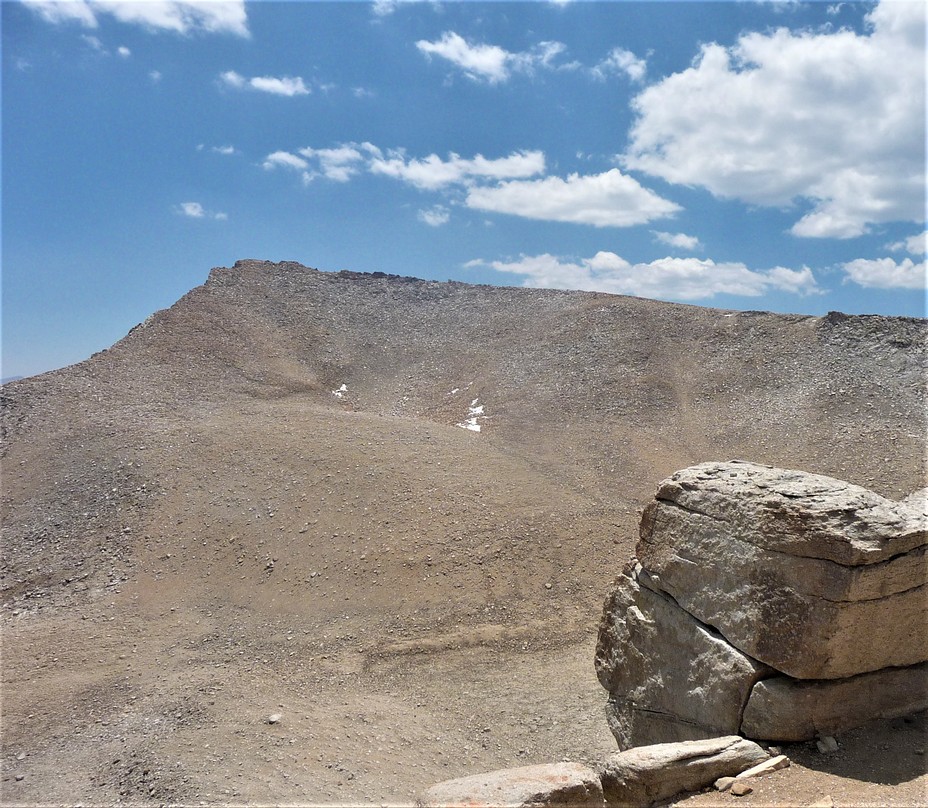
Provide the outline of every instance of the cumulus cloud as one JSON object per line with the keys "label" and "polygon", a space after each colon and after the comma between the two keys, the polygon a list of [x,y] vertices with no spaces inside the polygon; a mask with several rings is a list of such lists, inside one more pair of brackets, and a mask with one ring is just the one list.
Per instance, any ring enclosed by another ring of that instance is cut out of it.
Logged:
{"label": "cumulus cloud", "polygon": [[430,209],[424,210],[420,209],[417,213],[417,218],[422,222],[433,227],[438,227],[447,223],[450,219],[450,213],[448,209],[441,205],[436,205]]}
{"label": "cumulus cloud", "polygon": [[864,234],[874,224],[895,221],[925,221],[925,4],[914,2],[882,2],[867,16],[869,30],[864,35],[843,29],[832,33],[796,32],[783,28],[767,33],[746,33],[731,47],[707,43],[689,69],[672,75],[643,90],[632,102],[636,114],[623,164],[675,183],[705,187],[715,195],[767,206],[784,206],[801,199],[813,207],[792,226],[797,236],[847,238]]}
{"label": "cumulus cloud", "polygon": [[796,270],[780,267],[762,271],[750,269],[742,263],[721,263],[693,258],[663,258],[647,263],[632,264],[613,252],[600,251],[591,258],[568,261],[549,254],[522,257],[517,261],[469,262],[470,266],[485,264],[498,271],[521,276],[526,287],[577,289],[673,300],[706,300],[720,294],[750,297],[757,297],[772,291],[781,291],[804,295],[821,293],[816,281],[809,267]]}
{"label": "cumulus cloud", "polygon": [[246,78],[235,71],[231,70],[220,74],[219,79],[223,85],[240,90],[249,89],[262,92],[290,97],[298,95],[306,95],[310,93],[310,89],[305,84],[301,77],[258,77]]}
{"label": "cumulus cloud", "polygon": [[124,58],[128,58],[131,54],[131,50],[125,46],[120,46],[117,50],[118,55]]}
{"label": "cumulus cloud", "polygon": [[178,204],[174,209],[176,213],[190,218],[201,219],[207,218],[218,220],[228,220],[228,215],[224,212],[212,212],[205,209],[199,202],[190,201]]}
{"label": "cumulus cloud", "polygon": [[24,0],[25,4],[49,22],[56,23],[75,22],[89,28],[97,28],[99,15],[110,15],[121,22],[141,25],[153,30],[165,30],[183,34],[196,32],[217,33],[229,33],[245,37],[249,36],[244,0]]}
{"label": "cumulus cloud", "polygon": [[689,251],[693,251],[702,249],[702,245],[698,237],[692,236],[682,233],[672,233],[660,231],[651,231],[654,236],[656,241],[665,245]]}
{"label": "cumulus cloud", "polygon": [[866,288],[891,289],[926,289],[926,265],[924,261],[916,264],[908,257],[897,263],[893,258],[882,258],[880,259],[857,259],[844,264],[842,268],[846,275],[844,282],[852,282]]}
{"label": "cumulus cloud", "polygon": [[671,216],[682,208],[678,205],[641,186],[636,180],[615,168],[602,174],[582,176],[574,173],[565,178],[551,177],[536,180],[503,182],[494,187],[475,187],[469,191],[466,201],[467,206],[476,209],[504,213],[540,220],[580,223],[600,227],[624,227],[643,224],[655,219]]}
{"label": "cumulus cloud", "polygon": [[[469,79],[495,84],[508,80],[513,71],[531,74],[539,67],[554,69],[554,59],[567,49],[562,43],[551,41],[541,42],[530,50],[522,52],[510,52],[499,46],[469,42],[460,35],[452,31],[447,31],[437,41],[419,40],[415,46],[428,57],[436,56],[446,60],[462,70]],[[561,67],[574,68],[573,63]]]}
{"label": "cumulus cloud", "polygon": [[913,255],[919,256],[928,253],[928,231],[924,231],[907,238],[902,241],[892,243],[886,246],[888,250],[895,251],[899,251],[903,250]]}
{"label": "cumulus cloud", "polygon": [[647,67],[645,60],[639,58],[631,51],[618,47],[612,50],[609,55],[592,69],[593,76],[604,80],[609,74],[623,74],[633,81],[639,82],[644,79]]}

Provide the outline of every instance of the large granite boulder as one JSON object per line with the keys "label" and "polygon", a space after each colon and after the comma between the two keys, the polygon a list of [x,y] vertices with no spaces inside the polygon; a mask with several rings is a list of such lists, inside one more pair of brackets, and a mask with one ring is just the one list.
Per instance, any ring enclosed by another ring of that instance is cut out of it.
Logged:
{"label": "large granite boulder", "polygon": [[642,516],[636,563],[623,570],[605,603],[596,656],[597,674],[610,695],[606,713],[620,748],[735,733],[771,740],[800,740],[856,726],[877,717],[901,714],[928,707],[928,582],[925,491],[895,503],[865,489],[832,478],[740,462],[695,465],[664,481]]}
{"label": "large granite boulder", "polygon": [[[840,678],[888,667],[908,666],[928,660],[928,587],[926,583],[926,526],[922,497],[893,502],[858,486],[827,477],[747,463],[706,463],[680,471],[662,483],[642,517],[637,556],[658,586],[695,618],[717,629],[733,645],[750,656],[798,679]],[[871,641],[878,626],[879,642]]]}

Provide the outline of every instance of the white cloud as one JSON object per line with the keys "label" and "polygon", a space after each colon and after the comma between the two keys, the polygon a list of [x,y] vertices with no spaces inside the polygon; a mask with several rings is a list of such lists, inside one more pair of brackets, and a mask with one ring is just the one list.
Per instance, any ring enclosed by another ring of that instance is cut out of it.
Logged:
{"label": "white cloud", "polygon": [[603,80],[608,74],[619,73],[624,74],[633,81],[639,82],[644,79],[647,67],[645,60],[639,58],[631,51],[618,47],[612,50],[609,55],[592,69],[593,75]]}
{"label": "white cloud", "polygon": [[[432,153],[424,158],[411,158],[401,149],[384,151],[372,144],[351,142],[324,149],[306,147],[294,152],[278,151],[267,156],[262,165],[267,169],[282,167],[301,172],[305,184],[320,176],[343,183],[363,172],[393,178],[424,191],[464,191],[468,208],[509,214],[534,219],[616,227],[632,226],[672,215],[681,209],[678,205],[657,195],[617,169],[599,175],[534,178],[545,173],[546,164],[544,152],[524,150],[499,158],[487,158],[479,154],[469,159],[451,152],[446,159]],[[678,233],[677,238],[692,238]]]}
{"label": "white cloud", "polygon": [[925,5],[917,2],[882,2],[867,16],[871,29],[865,36],[845,29],[832,33],[792,32],[784,28],[768,33],[746,33],[730,49],[714,43],[704,46],[693,66],[645,89],[632,102],[637,115],[623,164],[675,183],[703,186],[716,195],[767,206],[783,206],[800,199],[810,201],[814,208],[793,225],[792,232],[799,236],[848,238],[865,233],[872,224],[894,221],[925,221]]}
{"label": "white cloud", "polygon": [[441,205],[437,205],[427,210],[419,210],[416,217],[422,222],[433,227],[438,227],[447,223],[450,219],[450,213],[448,209]]}
{"label": "white cloud", "polygon": [[346,182],[353,176],[360,172],[360,165],[364,159],[364,155],[352,144],[346,144],[338,147],[326,149],[303,148],[298,152],[306,158],[318,160],[319,172],[328,179],[340,182]]}
{"label": "white cloud", "polygon": [[498,179],[531,177],[545,171],[545,158],[542,151],[517,151],[504,158],[488,159],[479,154],[469,160],[452,152],[446,161],[433,153],[423,159],[408,159],[402,151],[396,150],[388,153],[387,157],[376,154],[370,162],[369,169],[372,173],[394,177],[422,189],[433,190],[452,184],[463,183],[467,184],[476,179]]}
{"label": "white cloud", "polygon": [[[545,41],[524,52],[510,52],[497,45],[472,44],[455,32],[447,31],[436,41],[419,40],[416,44],[417,48],[428,57],[437,56],[449,61],[463,71],[466,76],[475,81],[484,80],[492,85],[509,79],[513,70],[530,74],[538,67],[555,69],[554,59],[567,49],[561,42]],[[561,67],[571,69],[577,66],[572,63]]]}
{"label": "white cloud", "polygon": [[553,177],[530,181],[516,181],[504,182],[494,187],[477,187],[470,190],[465,204],[472,208],[510,214],[532,219],[578,223],[604,227],[622,227],[643,224],[655,219],[670,216],[681,209],[678,205],[641,186],[636,180],[615,168],[602,174],[583,176],[572,174],[565,179]]}
{"label": "white cloud", "polygon": [[101,53],[105,54],[107,53],[101,41],[98,37],[91,35],[82,35],[81,39],[87,43],[91,48]]}
{"label": "white cloud", "polygon": [[250,89],[262,92],[290,97],[298,95],[306,95],[310,93],[301,77],[257,77],[247,78],[233,70],[220,74],[220,81],[225,85],[238,90]]}
{"label": "white cloud", "polygon": [[917,264],[905,257],[899,264],[892,257],[872,260],[859,259],[846,263],[842,267],[846,275],[844,282],[851,281],[865,288],[896,289],[926,289],[926,265],[924,261]]}
{"label": "white cloud", "polygon": [[181,203],[174,208],[175,213],[191,218],[201,219],[202,218],[207,218],[219,220],[228,220],[228,215],[223,212],[214,212],[208,211],[198,202],[189,201]]}
{"label": "white cloud", "polygon": [[148,73],[150,80],[154,83],[158,83],[162,79],[162,75],[160,71],[156,70],[153,70]]}
{"label": "white cloud", "polygon": [[99,27],[98,15],[110,15],[123,23],[138,24],[156,30],[168,30],[183,34],[195,32],[220,33],[230,33],[245,37],[249,36],[244,0],[23,0],[26,4],[48,21],[54,23],[75,22],[90,28]]}
{"label": "white cloud", "polygon": [[291,97],[297,95],[308,95],[310,91],[305,85],[301,77],[284,77],[280,78],[272,77],[253,77],[248,82],[251,87],[256,90],[268,93]]}
{"label": "white cloud", "polygon": [[231,145],[225,145],[221,146],[215,146],[211,147],[211,151],[219,154],[226,155],[232,155],[236,153],[235,147]]}
{"label": "white cloud", "polygon": [[918,256],[928,254],[928,231],[924,231],[907,238],[902,241],[896,242],[886,245],[888,250],[895,251],[899,251],[904,250],[910,254]]}
{"label": "white cloud", "polygon": [[308,162],[301,157],[285,151],[275,151],[267,156],[262,165],[267,171],[279,167],[283,167],[302,171],[308,168]]}
{"label": "white cloud", "polygon": [[672,233],[660,231],[651,231],[657,241],[666,245],[689,251],[693,251],[701,249],[702,245],[697,236],[692,236],[682,233]]}
{"label": "white cloud", "polygon": [[[675,300],[705,300],[720,294],[756,297],[771,291],[782,291],[805,295],[821,292],[811,271],[806,267],[796,271],[781,267],[763,271],[751,270],[741,263],[721,263],[693,258],[663,258],[647,263],[632,264],[615,253],[602,251],[592,257],[575,262],[565,261],[552,255],[524,256],[513,262],[494,261],[487,265],[498,271],[523,276],[525,286],[548,288],[576,289]],[[472,266],[483,262],[468,262]]]}
{"label": "white cloud", "polygon": [[120,46],[117,50],[118,55],[124,58],[128,58],[131,54],[131,50],[125,46]]}

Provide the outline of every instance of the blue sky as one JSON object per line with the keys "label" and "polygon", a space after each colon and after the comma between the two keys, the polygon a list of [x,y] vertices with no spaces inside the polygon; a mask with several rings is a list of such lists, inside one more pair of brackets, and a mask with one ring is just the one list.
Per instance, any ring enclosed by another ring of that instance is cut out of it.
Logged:
{"label": "blue sky", "polygon": [[829,311],[925,316],[925,5],[919,2],[786,2],[278,3],[279,2],[2,2],[3,376],[30,375],[82,360],[206,279],[209,269],[245,258],[292,260],[327,270],[382,271],[431,279],[598,290],[729,308],[819,314]]}

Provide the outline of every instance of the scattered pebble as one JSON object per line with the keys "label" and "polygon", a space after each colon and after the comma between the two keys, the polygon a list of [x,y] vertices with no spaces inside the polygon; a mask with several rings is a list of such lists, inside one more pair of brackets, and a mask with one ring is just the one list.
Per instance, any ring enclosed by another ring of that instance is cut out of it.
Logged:
{"label": "scattered pebble", "polygon": [[731,784],[730,789],[731,793],[736,796],[744,796],[751,793],[753,791],[753,787],[744,781],[736,781]]}
{"label": "scattered pebble", "polygon": [[831,736],[824,736],[816,741],[816,747],[820,753],[827,754],[838,751],[838,745],[836,739]]}
{"label": "scattered pebble", "polygon": [[714,786],[718,791],[723,792],[729,789],[735,781],[735,777],[721,777],[715,781]]}
{"label": "scattered pebble", "polygon": [[282,718],[282,715],[278,713],[274,713],[269,716],[267,720],[267,723],[272,725],[280,722]]}

